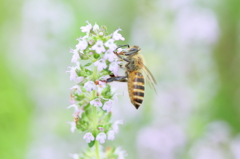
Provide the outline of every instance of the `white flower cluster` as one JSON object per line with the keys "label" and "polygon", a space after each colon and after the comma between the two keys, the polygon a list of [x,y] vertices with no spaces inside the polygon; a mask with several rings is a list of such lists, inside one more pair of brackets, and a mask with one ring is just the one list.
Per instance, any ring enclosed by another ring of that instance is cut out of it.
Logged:
{"label": "white flower cluster", "polygon": [[113,105],[116,99],[116,94],[112,92],[110,85],[106,83],[106,79],[110,77],[109,75],[118,75],[119,66],[120,62],[117,57],[113,52],[117,47],[115,41],[124,39],[121,34],[117,33],[122,29],[118,29],[111,34],[108,34],[105,27],[99,27],[96,23],[93,27],[88,21],[87,25],[80,28],[82,32],[86,33],[86,35],[77,39],[78,43],[75,49],[71,49],[70,51],[73,55],[71,61],[75,66],[70,67],[69,74],[70,72],[70,80],[76,83],[71,89],[70,103],[72,104],[66,108],[74,108],[74,114],[73,112],[74,121],[69,123],[71,126],[71,131],[73,132],[77,129],[83,132],[87,132],[83,137],[91,148],[97,142],[103,144],[107,138],[109,140],[114,140],[115,136],[119,130],[118,125],[123,124],[123,120],[118,120],[114,122],[111,122],[111,113]]}

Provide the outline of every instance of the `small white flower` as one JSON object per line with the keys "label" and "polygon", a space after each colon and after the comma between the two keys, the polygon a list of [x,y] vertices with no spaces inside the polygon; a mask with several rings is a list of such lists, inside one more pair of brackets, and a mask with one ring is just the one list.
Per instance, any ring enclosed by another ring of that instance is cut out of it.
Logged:
{"label": "small white flower", "polygon": [[72,108],[72,107],[76,109],[74,110],[77,110],[79,106],[77,104],[73,104],[69,106],[68,105],[67,109]]}
{"label": "small white flower", "polygon": [[79,83],[83,81],[84,77],[80,76],[81,77],[77,77],[75,80],[76,83]]}
{"label": "small white flower", "polygon": [[83,38],[78,39],[79,41],[79,42],[76,46],[77,50],[81,50],[82,51],[86,49],[88,45],[87,41]]}
{"label": "small white flower", "polygon": [[100,59],[93,64],[98,67],[98,71],[102,71],[103,69],[107,68],[107,66],[105,60],[106,59],[101,58],[103,59]]}
{"label": "small white flower", "polygon": [[72,107],[74,107],[74,110],[73,117],[76,118],[80,117],[81,119],[81,116],[84,111],[82,108],[78,108],[80,107],[76,104],[73,104],[67,107],[67,109],[68,109]]}
{"label": "small white flower", "polygon": [[70,73],[70,81],[75,81],[76,80],[78,76],[76,72],[77,67],[68,67],[71,69],[68,71],[66,71]]}
{"label": "small white flower", "polygon": [[100,88],[105,88],[106,86],[106,82],[99,81],[99,84]]}
{"label": "small white flower", "polygon": [[94,140],[94,137],[91,132],[89,132],[85,134],[83,138],[84,139],[85,139],[87,143],[89,143]]}
{"label": "small white flower", "polygon": [[95,25],[93,27],[93,31],[96,32],[99,30],[99,26],[95,23]]}
{"label": "small white flower", "polygon": [[72,133],[76,130],[76,123],[74,122],[66,122],[71,125],[71,128],[70,129]]}
{"label": "small white flower", "polygon": [[120,67],[118,62],[116,61],[114,62],[112,62],[109,67],[109,70],[113,72],[112,73],[116,76],[118,76],[118,71]]}
{"label": "small white flower", "polygon": [[113,100],[108,100],[110,101],[105,102],[103,108],[101,109],[108,111],[106,112],[110,112],[113,104]]}
{"label": "small white flower", "polygon": [[117,133],[119,132],[119,128],[118,127],[119,124],[123,124],[123,120],[118,120],[114,122],[112,126],[114,132]]}
{"label": "small white flower", "polygon": [[104,55],[104,59],[108,60],[109,62],[113,62],[115,58],[116,60],[117,58],[117,56],[113,53],[114,52],[110,49],[106,51]]}
{"label": "small white flower", "polygon": [[121,48],[118,48],[117,51],[117,53],[120,53],[121,52],[125,50]]}
{"label": "small white flower", "polygon": [[76,102],[72,93],[70,95],[70,104],[72,104],[76,103]]}
{"label": "small white flower", "polygon": [[121,147],[119,147],[115,150],[115,154],[119,156],[118,157],[117,159],[125,159],[126,155],[127,157],[128,155],[126,151],[121,149]]}
{"label": "small white flower", "polygon": [[105,142],[106,138],[106,134],[102,132],[98,134],[96,138],[96,140],[98,140],[101,144]]}
{"label": "small white flower", "polygon": [[93,90],[96,90],[96,86],[94,82],[90,81],[89,81],[84,84],[84,88],[89,92]]}
{"label": "small white flower", "polygon": [[111,131],[108,131],[107,136],[108,134],[108,140],[114,140],[115,136],[115,132],[113,130],[109,130]]}
{"label": "small white flower", "polygon": [[100,98],[97,98],[95,99],[90,102],[90,104],[95,106],[98,107],[102,107],[102,103]]}
{"label": "small white flower", "polygon": [[99,127],[97,128],[101,131],[104,131],[104,128],[103,127]]}
{"label": "small white flower", "polygon": [[106,50],[103,45],[103,42],[99,40],[98,40],[94,46],[92,46],[92,50],[94,50],[99,54],[106,51]]}
{"label": "small white flower", "polygon": [[120,29],[118,29],[113,33],[112,38],[115,40],[120,40],[124,41],[125,39],[122,35],[117,32],[122,30]]}
{"label": "small white flower", "polygon": [[73,54],[71,61],[71,62],[75,63],[80,59],[78,51],[75,49],[70,49],[70,53],[74,53]]}
{"label": "small white flower", "polygon": [[109,39],[106,43],[105,41],[105,46],[107,47],[111,50],[115,50],[117,47],[117,45],[115,44],[113,39]]}
{"label": "small white flower", "polygon": [[82,32],[84,32],[89,33],[92,28],[92,25],[87,21],[85,22],[89,24],[85,26],[83,26],[80,28]]}
{"label": "small white flower", "polygon": [[71,86],[71,90],[77,92],[77,94],[81,94],[82,93],[81,89],[79,85],[76,85],[72,87]]}
{"label": "small white flower", "polygon": [[79,159],[79,155],[77,154],[70,154],[70,158],[71,157],[74,159]]}

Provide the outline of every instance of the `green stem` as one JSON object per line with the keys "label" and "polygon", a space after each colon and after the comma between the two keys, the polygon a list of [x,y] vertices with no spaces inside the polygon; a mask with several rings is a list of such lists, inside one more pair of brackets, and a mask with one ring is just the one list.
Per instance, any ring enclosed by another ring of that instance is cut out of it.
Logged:
{"label": "green stem", "polygon": [[[94,117],[95,118],[93,122],[94,122],[94,128],[97,129],[98,123],[98,118],[97,109],[94,105],[93,109],[93,113]],[[96,158],[99,159],[100,159],[99,152],[99,148],[98,144],[99,144],[97,140],[95,140],[95,146]],[[93,91],[95,96],[96,96],[96,91]]]}
{"label": "green stem", "polygon": [[97,145],[99,145],[98,141],[95,141],[95,145],[96,157],[98,159],[100,159],[99,152],[99,146]]}
{"label": "green stem", "polygon": [[[98,118],[97,109],[94,105],[93,107],[93,111],[94,121],[93,120],[94,124],[94,129],[97,129],[98,123]],[[96,159],[100,159],[99,148],[99,143],[96,139],[95,141],[95,145]],[[97,68],[95,65],[93,75],[94,80],[96,80],[97,76]],[[94,90],[92,92],[92,97],[94,100],[97,95],[97,91],[95,90]]]}

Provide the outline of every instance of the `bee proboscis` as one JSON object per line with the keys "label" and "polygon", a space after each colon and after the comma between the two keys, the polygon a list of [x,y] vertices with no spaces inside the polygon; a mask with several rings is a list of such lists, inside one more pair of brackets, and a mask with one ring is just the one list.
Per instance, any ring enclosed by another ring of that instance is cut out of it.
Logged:
{"label": "bee proboscis", "polygon": [[[114,52],[120,59],[127,62],[125,66],[126,70],[126,75],[124,76],[112,77],[108,79],[107,78],[107,82],[117,81],[124,82],[128,82],[128,89],[129,95],[131,102],[135,107],[137,109],[139,108],[143,101],[144,97],[144,92],[145,88],[144,83],[145,85],[145,80],[149,81],[150,85],[155,91],[156,92],[154,85],[156,84],[156,80],[155,79],[149,70],[144,64],[143,58],[140,54],[140,48],[137,46],[121,45]],[[120,48],[124,47],[126,46],[128,47],[127,51],[122,51],[118,53],[117,54],[117,50]],[[143,73],[142,73],[143,71],[146,77],[144,78]]]}

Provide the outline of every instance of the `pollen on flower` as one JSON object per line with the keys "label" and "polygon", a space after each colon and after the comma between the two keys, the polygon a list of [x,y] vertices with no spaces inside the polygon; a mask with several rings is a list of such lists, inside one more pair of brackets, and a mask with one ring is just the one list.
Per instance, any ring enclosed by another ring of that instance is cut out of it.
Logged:
{"label": "pollen on flower", "polygon": [[107,68],[107,66],[105,60],[106,59],[101,59],[97,61],[93,64],[96,66],[97,66],[98,70],[98,71],[102,71],[103,69]]}
{"label": "pollen on flower", "polygon": [[102,132],[98,134],[96,138],[96,140],[100,142],[101,144],[105,142],[106,138],[106,134]]}
{"label": "pollen on flower", "polygon": [[93,47],[92,45],[92,50],[93,50],[97,51],[95,52],[99,54],[106,51],[106,50],[103,45],[103,42],[100,40],[99,39]]}

